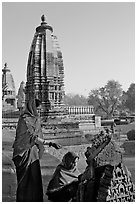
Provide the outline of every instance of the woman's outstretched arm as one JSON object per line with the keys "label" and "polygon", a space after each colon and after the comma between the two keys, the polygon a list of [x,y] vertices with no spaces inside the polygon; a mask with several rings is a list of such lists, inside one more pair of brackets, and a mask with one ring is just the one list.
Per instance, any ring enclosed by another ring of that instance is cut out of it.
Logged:
{"label": "woman's outstretched arm", "polygon": [[47,141],[41,138],[37,137],[35,141],[36,144],[41,145],[48,145],[50,148],[51,146],[54,147],[56,149],[60,149],[61,147],[62,146],[56,143]]}

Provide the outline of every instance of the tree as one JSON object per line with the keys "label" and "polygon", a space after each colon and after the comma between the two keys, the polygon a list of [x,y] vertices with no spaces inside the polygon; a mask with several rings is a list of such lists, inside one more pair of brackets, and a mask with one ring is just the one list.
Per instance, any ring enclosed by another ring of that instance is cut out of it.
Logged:
{"label": "tree", "polygon": [[82,95],[77,94],[73,94],[69,93],[70,94],[65,95],[64,100],[65,104],[70,106],[74,106],[81,105],[82,106],[87,105],[87,98]]}
{"label": "tree", "polygon": [[105,86],[98,89],[91,90],[88,97],[88,104],[94,106],[94,109],[96,114],[103,113],[104,116],[108,118],[111,118],[113,115],[114,111],[116,111],[121,106],[123,99],[123,91],[119,82],[113,80],[109,80]]}
{"label": "tree", "polygon": [[127,91],[126,93],[125,91],[125,94],[127,97],[126,96],[125,107],[128,108],[131,112],[135,112],[135,83],[131,83]]}

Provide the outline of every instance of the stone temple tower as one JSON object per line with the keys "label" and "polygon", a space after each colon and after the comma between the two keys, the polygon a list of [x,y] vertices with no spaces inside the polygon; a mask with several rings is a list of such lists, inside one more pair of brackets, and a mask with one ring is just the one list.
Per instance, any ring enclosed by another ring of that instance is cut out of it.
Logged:
{"label": "stone temple tower", "polygon": [[40,26],[37,27],[34,35],[29,54],[27,67],[27,71],[26,94],[26,101],[28,101],[31,97],[35,97],[34,96],[42,101],[41,116],[54,115],[63,114],[64,110],[63,111],[64,103],[64,69],[63,64],[62,53],[59,46],[57,38],[53,33],[53,28],[45,22],[45,18],[44,14],[41,18],[42,21]]}
{"label": "stone temple tower", "polygon": [[6,64],[5,62],[4,67],[2,70],[3,74],[2,75],[2,95],[3,109],[13,109],[13,106],[15,109],[16,103],[16,98],[15,85],[13,77],[11,72],[9,68],[8,67],[7,62]]}

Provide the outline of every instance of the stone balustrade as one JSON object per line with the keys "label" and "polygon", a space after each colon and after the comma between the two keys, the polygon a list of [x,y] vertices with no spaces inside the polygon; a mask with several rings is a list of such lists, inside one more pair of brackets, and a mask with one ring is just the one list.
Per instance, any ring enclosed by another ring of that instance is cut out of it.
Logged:
{"label": "stone balustrade", "polygon": [[69,114],[94,114],[94,112],[93,108],[94,110],[93,106],[69,106],[67,107],[68,113]]}

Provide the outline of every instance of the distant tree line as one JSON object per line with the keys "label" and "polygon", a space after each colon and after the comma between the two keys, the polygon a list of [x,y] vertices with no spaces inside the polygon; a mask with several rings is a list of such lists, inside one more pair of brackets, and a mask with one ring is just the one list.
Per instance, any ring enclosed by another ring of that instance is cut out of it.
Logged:
{"label": "distant tree line", "polygon": [[100,88],[96,89],[92,89],[89,94],[87,98],[85,96],[77,94],[66,94],[65,97],[64,101],[66,105],[72,106],[72,105],[76,106],[77,105],[93,105],[95,114],[99,115],[106,118],[110,118],[115,115],[130,115],[135,113],[135,83],[131,83],[127,91],[123,91],[122,86],[118,81],[113,80],[109,80],[106,85]]}
{"label": "distant tree line", "polygon": [[64,100],[65,104],[70,106],[74,106],[81,105],[81,106],[88,105],[88,101],[87,98],[82,95],[77,94],[73,94],[69,93],[70,94],[66,94]]}

